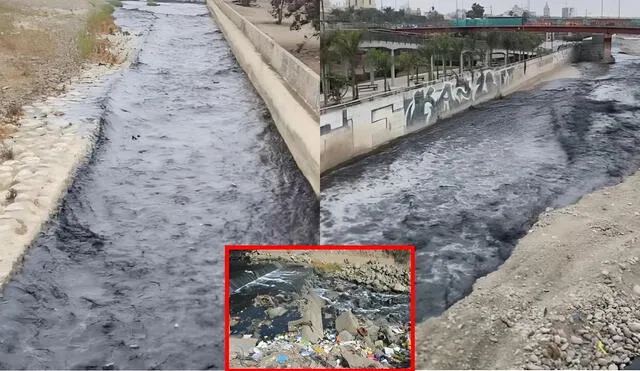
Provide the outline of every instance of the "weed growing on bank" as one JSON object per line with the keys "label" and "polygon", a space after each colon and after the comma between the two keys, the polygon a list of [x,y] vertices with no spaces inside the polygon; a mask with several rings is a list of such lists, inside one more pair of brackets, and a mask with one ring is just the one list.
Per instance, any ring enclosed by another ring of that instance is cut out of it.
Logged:
{"label": "weed growing on bank", "polygon": [[114,7],[123,7],[123,5],[121,1],[117,0],[109,0],[108,3]]}
{"label": "weed growing on bank", "polygon": [[410,251],[408,250],[386,250],[389,255],[393,257],[394,261],[401,264],[405,264],[409,263],[410,255]]}
{"label": "weed growing on bank", "polygon": [[314,268],[315,269],[321,273],[330,273],[338,271],[342,269],[340,265],[335,263],[327,263],[315,260],[311,260],[313,261],[311,263]]}
{"label": "weed growing on bank", "polygon": [[77,43],[78,49],[82,58],[94,61],[113,64],[117,62],[117,58],[109,51],[110,43],[103,35],[114,34],[118,29],[114,22],[113,12],[115,11],[114,6],[108,3],[95,6],[88,16],[86,26],[80,32],[77,38]]}
{"label": "weed growing on bank", "polygon": [[149,6],[159,6],[159,4],[155,2],[151,1],[148,1],[147,4]]}

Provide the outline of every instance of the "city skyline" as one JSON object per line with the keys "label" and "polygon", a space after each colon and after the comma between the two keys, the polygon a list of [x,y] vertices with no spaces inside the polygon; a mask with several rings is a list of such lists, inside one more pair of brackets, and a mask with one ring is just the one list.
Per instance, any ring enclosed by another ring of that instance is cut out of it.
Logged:
{"label": "city skyline", "polygon": [[[530,9],[540,15],[542,15],[544,6],[548,2],[551,12],[551,16],[561,16],[563,7],[575,8],[577,16],[584,16],[586,11],[587,16],[596,17],[601,16],[602,10],[601,5],[604,5],[604,17],[618,17],[618,0],[595,0],[457,0],[459,9],[470,9],[471,5],[476,2],[485,7],[486,13],[490,13],[492,7],[494,15],[499,15],[509,11],[516,5],[526,8],[528,3],[530,3]],[[377,4],[378,8],[391,7],[399,9],[409,7],[413,9],[419,8],[423,11],[429,10],[433,6],[439,12],[445,14],[454,13],[456,9],[456,0],[378,0]],[[621,17],[640,17],[640,1],[634,0],[620,0],[621,12]]]}

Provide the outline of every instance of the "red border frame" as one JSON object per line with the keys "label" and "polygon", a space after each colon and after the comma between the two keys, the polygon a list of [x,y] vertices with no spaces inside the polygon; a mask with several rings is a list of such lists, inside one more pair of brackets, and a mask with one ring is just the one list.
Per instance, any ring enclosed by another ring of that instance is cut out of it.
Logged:
{"label": "red border frame", "polygon": [[[225,319],[225,370],[249,370],[253,371],[274,370],[279,370],[281,369],[258,368],[230,368],[229,343],[230,334],[229,300],[230,296],[229,271],[229,261],[230,251],[235,250],[410,250],[410,320],[412,324],[411,329],[411,359],[410,368],[400,369],[394,369],[399,370],[410,371],[415,370],[416,354],[415,327],[415,247],[410,245],[384,245],[379,246],[369,245],[357,246],[359,245],[272,245],[268,246],[246,245],[226,245],[225,250],[225,311],[224,315]],[[287,370],[298,371],[307,370],[307,369],[286,368]],[[349,369],[360,371],[369,371],[372,369]],[[343,369],[321,369],[324,370],[345,370]]]}

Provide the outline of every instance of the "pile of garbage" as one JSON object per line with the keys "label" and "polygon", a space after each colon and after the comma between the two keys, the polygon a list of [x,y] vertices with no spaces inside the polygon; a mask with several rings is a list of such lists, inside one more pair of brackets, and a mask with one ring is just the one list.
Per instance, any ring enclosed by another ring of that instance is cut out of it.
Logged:
{"label": "pile of garbage", "polygon": [[[232,326],[242,321],[240,317],[232,318],[230,345],[230,359],[232,367],[271,368],[410,368],[410,324],[396,324],[382,323],[374,324],[371,320],[358,318],[350,311],[344,311],[335,317],[331,310],[321,311],[328,304],[317,295],[308,292],[299,303],[299,313],[301,318],[289,321],[283,332],[274,336],[261,336],[247,328],[246,334],[241,334]],[[284,314],[281,303],[274,302],[272,307],[264,310],[271,322],[275,316]],[[260,302],[269,302],[266,298],[261,298]]]}

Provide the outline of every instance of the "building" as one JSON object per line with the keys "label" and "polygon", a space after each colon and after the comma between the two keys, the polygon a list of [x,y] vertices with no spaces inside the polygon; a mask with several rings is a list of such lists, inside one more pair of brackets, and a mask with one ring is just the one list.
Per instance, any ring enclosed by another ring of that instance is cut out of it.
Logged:
{"label": "building", "polygon": [[545,6],[543,12],[544,17],[550,17],[550,8],[548,4],[548,3],[549,2],[545,3]]}
{"label": "building", "polygon": [[[376,0],[344,0],[344,7],[349,8],[347,7],[352,7],[355,9],[357,9],[376,8]],[[337,5],[338,4],[334,4],[334,7],[340,7],[335,5]]]}
{"label": "building", "polygon": [[576,16],[576,12],[575,8],[565,7],[563,8],[562,9],[562,18],[572,18]]}

